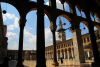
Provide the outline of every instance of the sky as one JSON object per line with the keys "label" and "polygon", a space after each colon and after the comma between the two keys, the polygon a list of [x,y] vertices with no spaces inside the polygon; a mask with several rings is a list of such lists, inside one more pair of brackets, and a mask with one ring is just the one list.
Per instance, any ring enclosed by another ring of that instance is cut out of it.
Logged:
{"label": "sky", "polygon": [[[20,18],[19,14],[16,8],[10,4],[2,2],[1,3],[2,11],[5,10],[8,12],[6,14],[2,14],[3,16],[3,24],[6,25],[7,25],[7,32],[6,36],[8,37],[8,45],[7,49],[12,50],[18,50],[19,38],[19,31],[20,31],[18,22]],[[36,29],[37,17],[36,13],[37,11],[35,10],[30,12],[29,12],[26,17],[27,21],[25,26],[24,29],[24,33],[23,48],[25,50],[36,50]],[[45,26],[45,47],[52,45],[52,35],[51,31],[49,27],[50,27],[50,22],[47,16],[45,14],[44,18]],[[64,27],[65,29],[71,26],[68,20],[63,17],[61,17],[61,19],[62,23],[66,23],[66,25],[63,25],[63,29]],[[83,31],[83,27],[87,27],[82,23],[80,23],[81,34],[83,34],[81,35],[88,33],[88,29],[87,28],[84,30]],[[67,30],[65,31],[66,35],[66,40],[72,38],[72,34],[70,30]],[[61,9],[61,10],[63,9],[62,5],[59,0],[56,0],[57,9]],[[64,3],[64,5],[65,11],[70,12],[69,7],[70,6],[66,3]],[[59,29],[58,23],[59,25],[59,18],[58,20],[59,16],[56,21],[57,29]],[[43,0],[45,1],[44,5],[49,5],[49,0]],[[74,8],[76,8],[76,12],[79,17],[80,15],[80,13],[76,7]],[[56,32],[56,40],[58,40],[58,32]],[[80,12],[82,13],[82,17],[85,18],[84,12]],[[32,0],[30,1],[35,1],[36,3],[36,0]],[[91,15],[91,17],[93,21],[93,17]],[[95,19],[96,21],[96,17],[95,15]],[[97,30],[96,28],[93,29]]]}

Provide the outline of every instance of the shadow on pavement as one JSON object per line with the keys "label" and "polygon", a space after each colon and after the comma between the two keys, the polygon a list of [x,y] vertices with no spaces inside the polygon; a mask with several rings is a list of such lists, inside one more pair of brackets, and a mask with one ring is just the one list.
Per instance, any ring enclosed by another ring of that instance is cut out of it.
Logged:
{"label": "shadow on pavement", "polygon": [[[17,63],[17,61],[15,60],[10,60],[8,64],[9,66],[10,67],[16,67]],[[23,67],[29,67],[27,66],[23,65],[25,66]],[[1,66],[0,65],[0,67],[1,67]]]}

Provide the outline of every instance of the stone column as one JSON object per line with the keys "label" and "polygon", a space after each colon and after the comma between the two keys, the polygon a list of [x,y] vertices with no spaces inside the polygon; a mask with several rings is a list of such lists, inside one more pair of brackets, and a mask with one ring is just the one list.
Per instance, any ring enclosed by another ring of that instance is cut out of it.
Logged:
{"label": "stone column", "polygon": [[67,51],[67,57],[69,60],[69,51]]}
{"label": "stone column", "polygon": [[92,63],[92,66],[94,67],[98,67],[96,64],[98,63],[100,66],[100,61],[98,48],[96,41],[95,35],[94,32],[94,28],[91,21],[90,15],[90,11],[87,7],[87,9],[83,10],[85,12],[86,16],[86,18],[87,22],[90,35],[90,36],[92,47],[94,58],[94,63]]}
{"label": "stone column", "polygon": [[60,58],[62,58],[62,52],[60,50]]}
{"label": "stone column", "polygon": [[53,64],[52,65],[58,66],[57,58],[56,53],[56,42],[55,33],[57,26],[55,25],[54,25],[50,26],[50,28],[52,33],[53,43]]}
{"label": "stone column", "polygon": [[46,60],[47,58],[47,52],[46,54]]}
{"label": "stone column", "polygon": [[74,57],[73,50],[71,50],[71,53],[73,59]]}
{"label": "stone column", "polygon": [[17,67],[24,67],[23,62],[23,36],[24,28],[26,21],[26,19],[20,19],[19,22],[20,29],[19,40],[19,45],[18,56],[18,60]]}
{"label": "stone column", "polygon": [[48,55],[48,59],[50,59],[50,52]]}
{"label": "stone column", "polygon": [[58,59],[58,51],[57,53],[57,61]]}
{"label": "stone column", "polygon": [[52,60],[53,58],[53,51],[52,53]]}
{"label": "stone column", "polygon": [[[36,41],[37,45],[36,43],[37,48],[36,46],[37,49],[36,56],[37,61],[36,59],[36,67],[46,67],[45,60],[45,40],[44,27],[44,0],[37,0],[37,36],[36,40],[37,39]],[[41,57],[40,58],[40,56],[41,56]]]}
{"label": "stone column", "polygon": [[75,59],[75,63],[78,64],[86,62],[85,61],[84,53],[82,41],[81,30],[79,29],[75,29],[70,32],[72,32],[73,42],[74,49]]}
{"label": "stone column", "polygon": [[92,60],[93,51],[91,49],[91,58]]}
{"label": "stone column", "polygon": [[49,54],[48,52],[47,57],[49,60]]}
{"label": "stone column", "polygon": [[66,54],[64,49],[64,60],[66,58]]}
{"label": "stone column", "polygon": [[88,59],[90,56],[90,55],[89,51],[87,51]]}
{"label": "stone column", "polygon": [[47,54],[47,60],[48,58],[48,52]]}
{"label": "stone column", "polygon": [[50,60],[51,58],[51,52],[50,54]]}

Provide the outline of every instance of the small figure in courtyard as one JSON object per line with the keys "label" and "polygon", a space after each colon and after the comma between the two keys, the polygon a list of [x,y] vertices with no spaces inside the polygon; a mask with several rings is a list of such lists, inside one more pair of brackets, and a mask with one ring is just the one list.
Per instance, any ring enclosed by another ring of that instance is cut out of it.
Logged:
{"label": "small figure in courtyard", "polygon": [[61,56],[61,65],[63,62],[62,58],[63,59]]}

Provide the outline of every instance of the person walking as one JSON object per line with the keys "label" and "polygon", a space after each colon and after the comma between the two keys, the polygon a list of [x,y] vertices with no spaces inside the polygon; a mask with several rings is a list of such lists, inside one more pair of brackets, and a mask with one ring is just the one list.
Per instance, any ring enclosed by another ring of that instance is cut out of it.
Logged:
{"label": "person walking", "polygon": [[61,65],[63,62],[63,58],[61,56]]}

